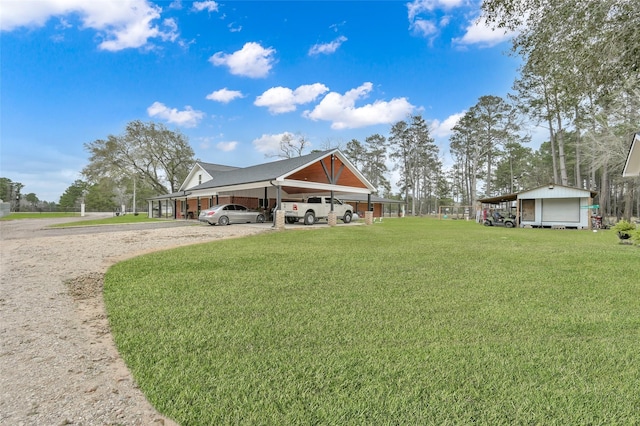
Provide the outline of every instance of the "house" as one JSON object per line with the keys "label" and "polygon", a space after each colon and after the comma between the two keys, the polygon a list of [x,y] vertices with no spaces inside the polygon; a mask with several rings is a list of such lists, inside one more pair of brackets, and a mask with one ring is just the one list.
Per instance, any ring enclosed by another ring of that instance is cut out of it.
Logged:
{"label": "house", "polygon": [[598,193],[589,190],[554,184],[551,184],[516,193],[478,200],[482,204],[497,204],[504,203],[511,205],[515,202],[515,213],[519,226],[562,228],[587,229],[591,228],[591,212],[594,208],[593,199]]}
{"label": "house", "polygon": [[149,206],[148,211],[149,217],[172,217],[176,219],[197,219],[199,212],[216,204],[231,203],[243,204],[251,209],[262,210],[268,218],[281,201],[290,200],[299,200],[312,195],[330,195],[340,199],[341,194],[355,194],[366,197],[366,211],[374,212],[370,194],[376,189],[338,149],[316,152],[304,156],[261,164],[243,168],[198,162],[192,168],[178,192],[154,197],[148,200]]}
{"label": "house", "polygon": [[623,177],[640,177],[640,133],[635,133],[633,136],[626,161],[623,171]]}

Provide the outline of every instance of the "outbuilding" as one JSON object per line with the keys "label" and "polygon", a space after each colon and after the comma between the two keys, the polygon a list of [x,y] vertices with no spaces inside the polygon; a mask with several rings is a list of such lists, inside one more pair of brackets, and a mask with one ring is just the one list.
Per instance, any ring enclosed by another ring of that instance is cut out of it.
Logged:
{"label": "outbuilding", "polygon": [[591,228],[591,211],[599,207],[593,205],[593,198],[598,194],[594,191],[554,184],[544,186],[521,192],[517,194],[517,209],[520,220],[520,226],[545,227],[587,229]]}
{"label": "outbuilding", "polygon": [[591,213],[600,207],[593,204],[593,199],[598,193],[593,191],[551,183],[547,185],[515,193],[478,200],[483,205],[501,205],[503,210],[507,210],[516,217],[517,222],[519,227],[539,227],[569,229],[591,229]]}

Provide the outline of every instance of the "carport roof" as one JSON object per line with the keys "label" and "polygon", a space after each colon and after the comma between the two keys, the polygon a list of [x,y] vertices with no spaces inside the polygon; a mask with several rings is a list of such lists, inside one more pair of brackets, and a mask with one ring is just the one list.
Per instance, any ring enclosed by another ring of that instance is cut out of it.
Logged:
{"label": "carport roof", "polygon": [[[369,192],[376,190],[339,150],[335,149],[320,152],[316,152],[303,156],[278,161],[270,162],[248,167],[232,169],[221,173],[215,173],[211,180],[187,189],[193,192],[238,186],[246,186],[251,184],[264,185],[274,181],[283,186],[294,185],[296,180],[300,183],[307,178],[300,176],[300,171],[318,162],[331,155],[335,155],[351,172],[359,187]],[[339,185],[319,182],[326,190],[337,189]],[[313,183],[313,178],[308,180]]]}
{"label": "carport roof", "polygon": [[[538,189],[547,187],[549,185],[544,185],[535,188],[521,191],[518,193],[514,193],[501,195],[494,197],[492,197],[481,199],[476,200],[481,203],[492,204],[497,204],[503,202],[516,201],[519,195],[527,193]],[[584,190],[580,188],[576,188],[562,185],[552,184],[556,187],[561,187],[588,192],[590,193],[591,197],[595,197],[598,193],[596,191]]]}
{"label": "carport roof", "polygon": [[329,151],[314,153],[299,157],[266,163],[261,164],[244,168],[238,168],[213,175],[213,179],[191,188],[189,190],[196,190],[205,189],[264,181],[274,180],[284,175],[317,159],[323,158]]}
{"label": "carport roof", "polygon": [[481,203],[494,204],[511,201],[515,201],[517,198],[518,193],[513,193],[511,194],[506,194],[494,197],[492,197],[481,199],[476,200]]}

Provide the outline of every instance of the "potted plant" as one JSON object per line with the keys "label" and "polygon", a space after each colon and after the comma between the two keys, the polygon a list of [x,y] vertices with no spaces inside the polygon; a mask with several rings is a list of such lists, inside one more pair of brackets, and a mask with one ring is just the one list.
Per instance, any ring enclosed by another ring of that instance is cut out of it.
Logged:
{"label": "potted plant", "polygon": [[629,222],[624,219],[615,224],[612,228],[617,234],[620,240],[620,242],[624,242],[632,237],[632,233],[636,230],[635,224]]}

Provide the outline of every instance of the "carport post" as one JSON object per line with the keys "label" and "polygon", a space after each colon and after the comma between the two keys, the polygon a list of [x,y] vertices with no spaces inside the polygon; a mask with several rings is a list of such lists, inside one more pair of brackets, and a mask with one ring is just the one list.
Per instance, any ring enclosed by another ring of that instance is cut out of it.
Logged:
{"label": "carport post", "polygon": [[274,218],[274,228],[279,229],[284,229],[285,219],[284,217],[285,213],[284,211],[280,209],[281,205],[281,186],[278,185],[276,195],[276,204]]}

